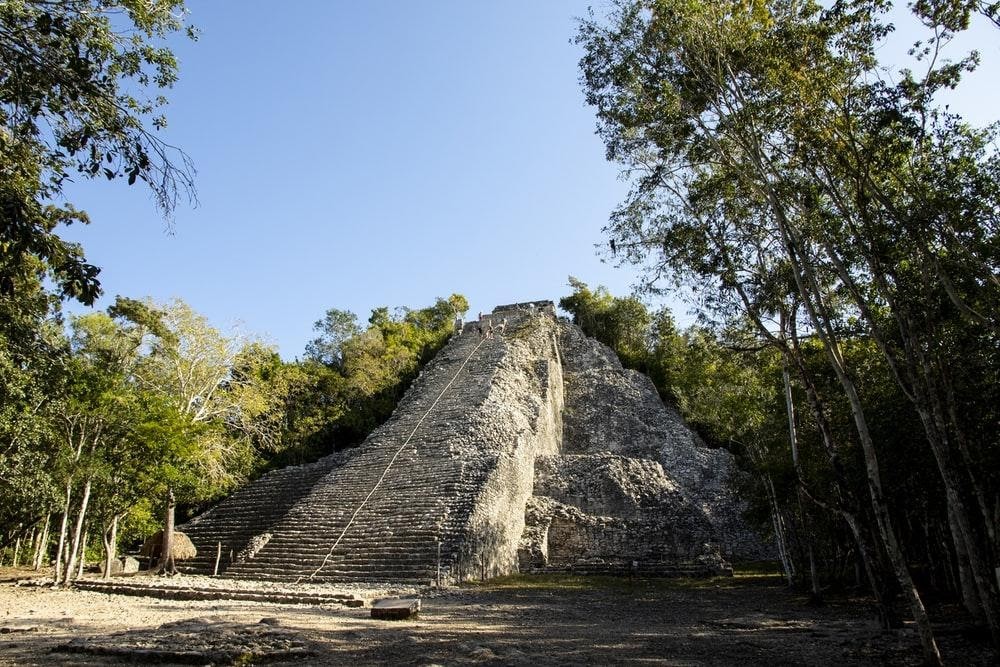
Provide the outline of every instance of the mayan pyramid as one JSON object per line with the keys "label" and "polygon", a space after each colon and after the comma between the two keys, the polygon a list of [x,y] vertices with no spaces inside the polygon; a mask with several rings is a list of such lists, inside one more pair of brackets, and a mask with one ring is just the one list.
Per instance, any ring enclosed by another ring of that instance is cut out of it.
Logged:
{"label": "mayan pyramid", "polygon": [[649,574],[716,574],[728,571],[728,559],[758,557],[769,550],[742,522],[738,503],[725,484],[733,464],[729,452],[706,447],[673,409],[663,404],[648,377],[622,368],[612,351],[556,316],[551,301],[497,307],[490,318],[507,321],[504,333],[483,341],[471,322],[423,370],[388,421],[372,433],[359,447],[331,455],[314,463],[272,471],[181,527],[198,548],[198,557],[186,564],[186,571],[230,577],[276,581],[446,583],[519,571],[638,572]]}

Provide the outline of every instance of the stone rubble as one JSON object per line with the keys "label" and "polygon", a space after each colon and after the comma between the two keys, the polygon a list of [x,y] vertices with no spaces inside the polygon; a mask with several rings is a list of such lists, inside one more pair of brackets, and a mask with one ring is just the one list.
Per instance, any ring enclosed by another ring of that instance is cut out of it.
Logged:
{"label": "stone rubble", "polygon": [[[733,466],[731,453],[707,447],[673,407],[664,404],[649,377],[623,367],[612,349],[584,335],[578,327],[562,321],[559,341],[563,362],[565,403],[561,455],[536,461],[535,495],[557,503],[536,502],[529,514],[529,529],[522,542],[522,564],[534,569],[566,569],[583,566],[593,572],[597,563],[606,571],[676,574],[678,564],[705,566],[704,575],[729,572],[728,558],[751,560],[773,557],[772,548],[746,527],[741,515],[742,506],[726,483]],[[567,506],[575,507],[579,512],[546,514]],[[545,546],[538,542],[539,533],[548,533]]]}
{"label": "stone rubble", "polygon": [[56,653],[86,654],[127,661],[133,664],[173,663],[202,665],[211,664],[257,664],[268,662],[306,659],[319,653],[316,643],[304,637],[296,630],[275,625],[270,619],[262,619],[258,624],[246,624],[218,621],[205,618],[194,618],[164,624],[152,632],[146,629],[125,631],[108,635],[75,638],[55,648]]}

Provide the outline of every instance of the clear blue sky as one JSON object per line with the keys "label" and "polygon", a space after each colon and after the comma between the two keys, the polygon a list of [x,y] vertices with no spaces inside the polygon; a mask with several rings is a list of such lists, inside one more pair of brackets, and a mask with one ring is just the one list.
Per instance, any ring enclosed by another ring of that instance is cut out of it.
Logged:
{"label": "clear blue sky", "polygon": [[185,149],[196,163],[199,206],[180,205],[171,236],[144,191],[117,183],[84,182],[70,188],[69,199],[89,212],[94,224],[67,233],[84,244],[89,260],[101,267],[106,305],[116,294],[165,300],[180,296],[222,328],[235,322],[278,345],[285,359],[301,355],[313,323],[331,306],[355,311],[363,322],[372,308],[383,305],[420,307],[455,291],[467,295],[474,312],[512,301],[557,298],[567,293],[568,274],[621,294],[628,292],[635,273],[602,263],[595,253],[603,223],[626,191],[594,131],[594,115],[584,104],[578,81],[578,48],[570,42],[578,17],[586,13],[587,0],[424,1],[217,2],[189,0],[191,19],[203,32],[198,42],[174,41],[181,64],[180,82],[169,94],[167,140]]}
{"label": "clear blue sky", "polygon": [[198,43],[177,42],[182,78],[170,95],[168,140],[184,148],[196,162],[199,206],[178,208],[174,234],[169,237],[144,191],[121,184],[84,183],[69,194],[95,221],[89,228],[73,232],[99,267],[106,295],[181,297],[221,327],[235,320],[276,342],[286,359],[301,354],[313,323],[331,306],[355,311],[363,321],[377,305],[421,307],[455,291],[468,296],[474,313],[504,302],[561,297],[569,274],[624,294],[632,275],[601,264],[593,252],[602,224],[625,190],[613,166],[605,163],[592,112],[585,107],[577,80],[578,49],[569,42],[585,2],[521,2],[190,2],[191,20],[203,31]]}

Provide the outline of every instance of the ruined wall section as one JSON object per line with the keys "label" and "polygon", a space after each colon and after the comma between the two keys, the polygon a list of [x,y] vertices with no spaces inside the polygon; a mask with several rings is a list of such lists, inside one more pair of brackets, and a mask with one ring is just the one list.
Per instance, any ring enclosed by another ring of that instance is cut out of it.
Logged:
{"label": "ruined wall section", "polygon": [[[470,448],[463,454],[471,459],[486,457],[486,474],[475,500],[463,537],[449,571],[452,579],[488,577],[518,571],[517,551],[524,528],[525,506],[532,493],[536,458],[559,452],[562,434],[563,381],[556,336],[556,321],[548,314],[533,312],[519,320],[519,324],[505,336],[506,353],[497,367],[489,394],[472,418]],[[503,316],[504,311],[497,309],[494,318]]]}
{"label": "ruined wall section", "polygon": [[[727,558],[754,559],[770,556],[772,549],[744,524],[741,505],[727,483],[734,464],[728,451],[707,447],[673,407],[664,404],[649,377],[623,367],[612,349],[585,335],[577,326],[562,322],[559,337],[565,380],[564,436],[561,460],[549,464],[550,473],[536,479],[536,495],[546,496],[595,516],[610,516],[635,524],[629,529],[636,537],[631,546],[622,546],[621,553],[630,549],[664,561],[709,557],[715,547]],[[619,557],[614,549],[609,549],[603,557]],[[669,535],[666,543],[655,535]]]}

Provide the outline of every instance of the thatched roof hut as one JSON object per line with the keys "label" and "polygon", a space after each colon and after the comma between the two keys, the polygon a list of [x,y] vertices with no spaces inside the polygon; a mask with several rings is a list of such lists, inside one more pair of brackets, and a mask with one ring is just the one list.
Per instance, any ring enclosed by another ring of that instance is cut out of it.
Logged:
{"label": "thatched roof hut", "polygon": [[[172,535],[171,548],[172,555],[175,561],[186,560],[196,557],[197,552],[196,548],[188,537],[183,533],[175,530]],[[161,554],[163,532],[162,530],[155,533],[146,539],[141,548],[140,555],[147,558],[159,558]]]}

